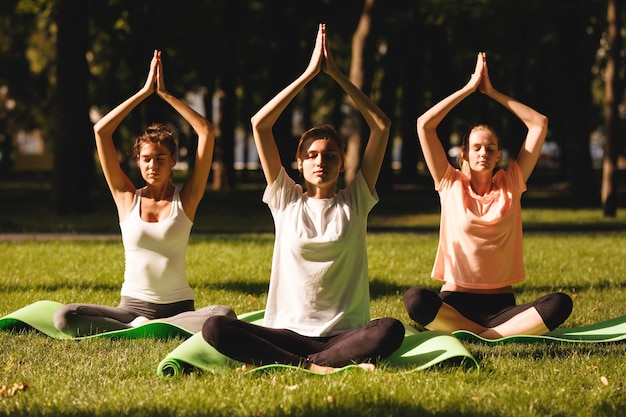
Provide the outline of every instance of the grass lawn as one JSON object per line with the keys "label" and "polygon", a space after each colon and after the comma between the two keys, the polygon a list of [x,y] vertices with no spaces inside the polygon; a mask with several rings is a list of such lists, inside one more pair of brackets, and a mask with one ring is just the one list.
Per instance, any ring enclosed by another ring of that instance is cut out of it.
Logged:
{"label": "grass lawn", "polygon": [[[626,365],[624,344],[512,344],[489,346],[475,342],[465,344],[481,365],[478,371],[450,363],[425,370],[408,373],[383,365],[374,374],[358,370],[333,375],[317,376],[289,370],[242,376],[231,370],[216,373],[196,371],[174,378],[156,376],[157,364],[183,340],[107,340],[59,341],[35,332],[0,332],[0,389],[0,415],[13,416],[356,416],[619,416],[626,410]],[[69,218],[49,218],[30,194],[20,190],[4,192],[1,202],[0,233],[28,232],[26,240],[0,241],[0,317],[43,298],[63,302],[87,302],[114,305],[118,302],[123,268],[123,252],[112,203],[103,198],[103,206],[95,215]],[[626,271],[626,214],[621,210],[615,219],[602,219],[599,209],[574,210],[531,205],[524,213],[527,233],[524,240],[527,280],[515,288],[520,303],[552,291],[565,291],[574,298],[574,310],[564,327],[579,326],[626,314],[623,293]],[[247,193],[208,193],[195,226],[187,256],[188,277],[196,293],[196,307],[216,303],[231,305],[239,314],[264,308],[273,246],[271,220],[257,190]],[[393,316],[410,323],[402,304],[402,294],[410,285],[438,286],[429,276],[437,243],[437,203],[391,196],[372,213],[368,247],[370,262],[372,316]],[[40,232],[111,233],[108,238],[43,239]],[[24,198],[10,199],[17,194]]]}
{"label": "grass lawn", "polygon": [[[181,340],[108,340],[58,341],[33,332],[0,332],[0,385],[26,384],[28,389],[0,395],[0,415],[15,416],[131,416],[200,415],[237,416],[308,415],[379,415],[390,416],[421,415],[536,416],[559,415],[601,416],[619,415],[626,405],[626,366],[623,343],[582,345],[512,344],[493,347],[469,342],[467,348],[479,360],[480,370],[473,370],[451,364],[407,374],[383,367],[374,373],[356,371],[324,377],[289,371],[273,372],[256,376],[237,375],[233,370],[217,373],[196,371],[178,378],[158,378],[155,367]],[[62,302],[79,301],[114,305],[118,300],[123,268],[121,243],[116,239],[98,240],[0,242],[0,269],[2,273],[0,316],[43,298]],[[575,297],[575,310],[565,326],[577,326],[626,314],[622,293],[626,274],[626,231],[594,233],[531,233],[525,239],[528,280],[516,289],[521,302],[547,292],[561,290]],[[272,245],[271,234],[194,236],[188,252],[189,278],[197,294],[197,306],[220,302],[232,306],[238,313],[264,308]],[[428,277],[437,238],[435,233],[372,233],[368,239],[371,262],[372,316],[395,316],[409,324],[402,305],[402,293],[410,284],[435,285]]]}

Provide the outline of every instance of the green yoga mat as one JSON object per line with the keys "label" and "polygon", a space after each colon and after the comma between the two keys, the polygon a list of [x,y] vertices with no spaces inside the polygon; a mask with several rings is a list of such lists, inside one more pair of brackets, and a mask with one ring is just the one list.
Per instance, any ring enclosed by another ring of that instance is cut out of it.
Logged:
{"label": "green yoga mat", "polygon": [[626,340],[626,315],[589,325],[569,328],[558,328],[544,335],[515,335],[492,340],[483,338],[469,331],[457,331],[453,332],[454,336],[463,341],[482,342],[490,344],[497,344],[514,342],[523,343],[600,343],[617,342]]}
{"label": "green yoga mat", "polygon": [[[387,358],[384,362],[408,372],[424,369],[448,360],[458,360],[471,367],[478,367],[478,363],[464,346],[450,333],[433,331],[425,332],[419,332],[407,327],[403,344],[391,357]],[[185,341],[164,358],[158,365],[157,372],[158,376],[177,376],[192,368],[215,372],[227,370],[232,370],[241,364],[221,354],[203,339],[201,333],[197,333]],[[273,369],[293,369],[310,372],[300,367],[278,364],[272,364],[250,369],[245,373],[253,373],[262,372]],[[256,324],[261,324],[263,319],[263,310],[239,317],[242,319]],[[342,372],[354,369],[362,369],[356,365],[349,365],[334,372]]]}
{"label": "green yoga mat", "polygon": [[72,337],[56,329],[53,323],[53,318],[55,311],[64,305],[58,302],[46,300],[42,300],[29,305],[22,308],[1,318],[0,319],[0,329],[11,330],[34,329],[51,337],[58,339],[71,339],[104,338],[136,339],[139,338],[172,338],[178,336],[185,338],[191,337],[192,333],[173,324],[161,322],[151,322],[132,328],[101,333],[94,335],[79,337]]}

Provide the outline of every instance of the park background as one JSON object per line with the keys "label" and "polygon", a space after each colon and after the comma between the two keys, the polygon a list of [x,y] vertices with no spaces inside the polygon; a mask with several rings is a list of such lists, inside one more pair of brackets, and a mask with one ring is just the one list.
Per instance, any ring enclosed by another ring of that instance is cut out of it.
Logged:
{"label": "park background", "polygon": [[[41,299],[117,304],[124,266],[117,214],[95,155],[92,122],[143,86],[153,49],[162,49],[168,90],[185,98],[219,127],[215,165],[194,225],[188,253],[188,272],[199,306],[220,302],[243,312],[264,308],[273,242],[271,215],[261,200],[264,183],[249,136],[251,115],[304,70],[310,58],[318,23],[326,22],[333,53],[340,67],[373,98],[393,120],[392,138],[378,189],[381,199],[370,215],[368,240],[373,316],[395,316],[409,323],[400,298],[409,285],[437,286],[429,276],[436,248],[440,203],[423,164],[415,132],[415,117],[467,81],[478,51],[486,51],[493,86],[539,110],[551,120],[547,145],[523,197],[527,280],[515,288],[520,303],[552,291],[565,291],[575,298],[575,310],[564,326],[584,325],[623,315],[626,222],[624,179],[624,35],[622,2],[603,0],[487,0],[465,1],[441,0],[270,0],[176,1],[154,0],[1,0],[0,11],[0,316]],[[421,372],[404,373],[384,367],[373,375],[350,372],[321,379],[291,371],[251,376],[197,371],[178,379],[158,378],[154,368],[182,340],[57,341],[33,332],[0,332],[0,415],[110,416],[431,415],[458,416],[618,416],[626,406],[626,366],[623,343],[578,345],[514,344],[499,346],[467,345],[481,367],[475,372],[452,364]],[[305,127],[329,120],[349,139],[353,169],[358,163],[362,124],[330,78],[320,74],[297,98],[275,129],[285,161],[293,159],[297,137]],[[479,121],[495,125],[510,161],[521,144],[524,127],[501,107],[477,93],[452,112],[439,129],[450,150],[467,127]],[[183,181],[192,158],[194,138],[168,106],[154,96],[139,106],[121,126],[116,137],[127,172],[139,182],[127,153],[133,138],[151,121],[165,121],[177,130],[182,150],[175,180]]]}
{"label": "park background", "polygon": [[[91,125],[144,83],[153,49],[163,50],[168,89],[186,100],[218,126],[217,148],[208,190],[251,190],[256,195],[263,182],[250,132],[250,116],[307,67],[318,23],[325,22],[337,64],[393,119],[393,131],[378,188],[383,200],[395,191],[432,188],[432,182],[424,166],[415,133],[415,117],[467,81],[478,51],[486,51],[493,86],[548,115],[550,131],[537,169],[529,183],[529,190],[557,191],[555,202],[571,208],[596,207],[611,218],[623,204],[623,179],[626,166],[624,130],[624,65],[622,3],[604,0],[506,1],[491,0],[297,1],[197,1],[182,3],[165,0],[141,1],[89,0],[4,0],[0,6],[0,185],[4,189],[39,189],[36,200],[42,216],[88,215],[108,204],[107,211],[112,207],[97,161]],[[348,140],[347,181],[359,164],[364,124],[333,80],[321,74],[296,99],[275,127],[284,161],[293,161],[298,135],[312,125],[331,121]],[[501,106],[477,93],[464,102],[443,122],[439,132],[451,154],[466,129],[478,121],[492,124],[501,135],[505,163],[515,157],[524,135],[524,126]],[[120,128],[116,137],[122,160],[130,175],[139,180],[127,155],[132,139],[151,121],[165,121],[177,130],[180,146],[178,173],[182,177],[193,162],[194,136],[169,108],[154,95],[133,112]],[[430,210],[437,205],[435,193],[426,193],[411,209]],[[2,216],[0,231],[33,230],[23,223],[11,224],[9,216]],[[22,194],[2,193],[0,200],[28,200]],[[16,208],[2,204],[4,211]]]}

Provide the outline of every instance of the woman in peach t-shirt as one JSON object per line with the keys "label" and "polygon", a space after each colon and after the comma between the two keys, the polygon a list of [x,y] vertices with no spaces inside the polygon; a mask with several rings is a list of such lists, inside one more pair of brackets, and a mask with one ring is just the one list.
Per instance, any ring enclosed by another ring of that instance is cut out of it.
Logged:
{"label": "woman in peach t-shirt", "polygon": [[[475,70],[467,84],[438,103],[417,119],[418,136],[426,162],[440,196],[441,206],[440,238],[432,277],[443,282],[440,294],[421,287],[412,287],[404,294],[404,303],[410,317],[420,325],[433,330],[468,330],[490,339],[519,334],[544,334],[557,327],[569,317],[572,309],[572,299],[564,293],[552,293],[527,304],[517,305],[512,288],[513,284],[523,281],[525,277],[522,246],[521,195],[526,189],[526,183],[537,162],[547,131],[547,118],[533,109],[498,91],[492,86],[488,73],[485,53],[478,53]],[[493,172],[501,156],[498,137],[488,125],[478,125],[472,128],[463,140],[458,159],[460,170],[455,169],[449,162],[436,130],[438,125],[451,110],[477,90],[496,101],[513,113],[526,125],[528,132],[517,158],[507,169]]]}

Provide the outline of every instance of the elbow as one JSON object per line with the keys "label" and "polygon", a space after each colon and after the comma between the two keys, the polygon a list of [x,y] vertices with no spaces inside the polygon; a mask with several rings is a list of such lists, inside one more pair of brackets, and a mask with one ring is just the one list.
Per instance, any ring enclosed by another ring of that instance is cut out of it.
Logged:
{"label": "elbow", "polygon": [[387,116],[385,114],[381,121],[382,123],[383,128],[385,131],[389,131],[391,130],[392,122],[390,118]]}
{"label": "elbow", "polygon": [[391,130],[392,123],[391,119],[388,116],[384,115],[377,121],[378,129],[385,134],[389,134]]}
{"label": "elbow", "polygon": [[104,124],[99,121],[93,125],[93,131],[96,138],[96,139],[102,135],[104,131]]}
{"label": "elbow", "polygon": [[258,114],[253,115],[250,120],[252,133],[255,138],[259,135],[259,131],[262,130],[262,125],[261,120],[258,115]]}
{"label": "elbow", "polygon": [[253,115],[250,120],[252,129],[253,131],[257,131],[263,127],[263,123],[264,119],[262,116],[257,113],[258,114]]}
{"label": "elbow", "polygon": [[392,123],[391,118],[381,111],[376,113],[371,113],[372,119],[368,122],[370,129],[374,130],[374,129],[378,130],[382,132],[390,132]]}
{"label": "elbow", "polygon": [[214,137],[215,133],[215,127],[211,123],[206,120],[204,120],[196,133],[200,136],[209,137]]}
{"label": "elbow", "polygon": [[257,114],[256,114],[251,117],[250,122],[253,129],[257,128],[259,124],[259,119]]}
{"label": "elbow", "polygon": [[535,122],[535,126],[544,132],[547,132],[548,128],[548,117],[542,114],[539,114],[536,119]]}
{"label": "elbow", "polygon": [[423,116],[419,116],[416,121],[416,128],[419,132],[420,129],[423,129],[424,123]]}
{"label": "elbow", "polygon": [[418,132],[423,131],[427,128],[427,125],[428,119],[425,118],[424,115],[422,115],[418,117],[416,123],[416,128]]}
{"label": "elbow", "polygon": [[428,135],[435,134],[436,136],[436,131],[441,119],[435,115],[432,114],[430,110],[418,117],[416,121],[416,130],[419,135]]}
{"label": "elbow", "polygon": [[251,120],[251,126],[253,134],[255,132],[267,131],[267,130],[271,131],[272,129],[272,125],[265,116],[264,118],[263,115],[255,114],[255,115],[251,117],[250,122]]}

